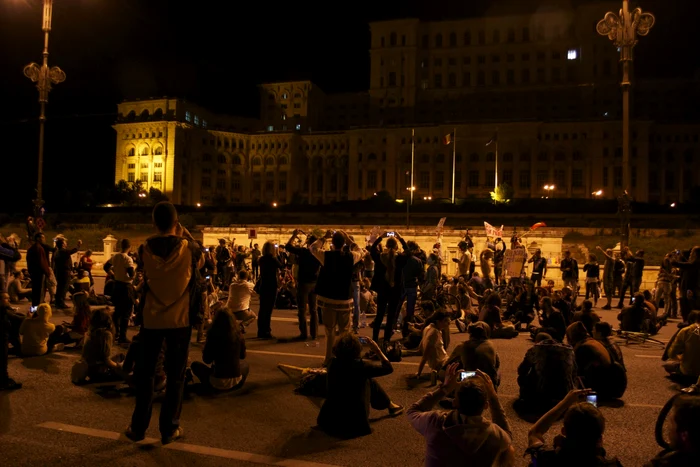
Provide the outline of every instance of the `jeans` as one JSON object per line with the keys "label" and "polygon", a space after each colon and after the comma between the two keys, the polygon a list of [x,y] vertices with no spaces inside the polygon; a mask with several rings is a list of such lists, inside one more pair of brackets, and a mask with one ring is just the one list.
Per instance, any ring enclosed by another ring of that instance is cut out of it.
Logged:
{"label": "jeans", "polygon": [[70,282],[70,276],[68,272],[62,271],[57,271],[56,276],[56,291],[55,304],[57,308],[65,308],[65,298],[68,291],[68,287]]}
{"label": "jeans", "polygon": [[152,411],[156,367],[163,342],[166,342],[165,361],[165,368],[167,380],[165,397],[162,403],[159,421],[159,427],[162,436],[170,436],[179,426],[179,421],[182,407],[185,373],[192,330],[191,327],[167,329],[141,329],[142,343],[140,354],[136,361],[135,376],[135,390],[136,402],[131,423],[131,428],[134,433],[144,434],[150,423]]}
{"label": "jeans", "polygon": [[356,329],[359,327],[360,309],[360,282],[351,282],[352,286],[353,311],[353,328]]}
{"label": "jeans", "polygon": [[115,328],[115,338],[120,341],[125,341],[130,317],[132,313],[134,302],[134,291],[133,284],[119,281],[115,281],[113,290],[112,301],[115,307],[113,315],[113,319]]}
{"label": "jeans", "polygon": [[385,342],[389,342],[393,334],[393,330],[396,324],[396,319],[401,297],[399,291],[395,289],[390,289],[385,292],[379,292],[377,300],[377,313],[373,325],[373,339],[378,342],[381,325],[386,313],[387,324],[386,322],[384,337]]}
{"label": "jeans", "polygon": [[406,303],[406,316],[403,321],[402,328],[402,334],[405,338],[408,334],[408,325],[412,320],[415,313],[415,308],[417,297],[417,288],[405,288],[402,295],[401,299],[397,308],[397,316],[399,312],[399,310],[405,299]]}
{"label": "jeans", "polygon": [[276,288],[269,290],[261,290],[259,297],[260,301],[258,317],[258,330],[257,337],[267,337],[271,335],[271,318],[275,303],[277,293]]}
{"label": "jeans", "polygon": [[[191,368],[192,372],[200,381],[205,386],[211,388],[210,378],[214,373],[214,366],[209,366],[201,362],[196,361],[192,363]],[[239,365],[240,365],[241,379],[238,383],[227,390],[229,391],[233,391],[241,388],[245,382],[249,373],[249,366],[247,362],[241,359]]]}
{"label": "jeans", "polygon": [[537,287],[541,287],[542,280],[543,278],[541,273],[532,273],[531,276],[531,280],[534,284]]}
{"label": "jeans", "polygon": [[257,261],[253,261],[252,264],[252,276],[254,280],[256,280],[259,274],[259,264]]}
{"label": "jeans", "polygon": [[629,288],[630,292],[630,304],[632,303],[632,299],[634,294],[634,283],[630,280],[626,281],[623,281],[620,291],[618,307],[618,308],[623,306],[624,298],[626,293]]}
{"label": "jeans", "polygon": [[300,335],[305,338],[309,335],[307,327],[306,316],[307,304],[310,318],[310,335],[312,339],[316,339],[318,332],[319,316],[317,312],[316,297],[315,289],[316,283],[310,283],[304,284],[302,283],[298,283],[297,288],[297,295],[298,315]]}

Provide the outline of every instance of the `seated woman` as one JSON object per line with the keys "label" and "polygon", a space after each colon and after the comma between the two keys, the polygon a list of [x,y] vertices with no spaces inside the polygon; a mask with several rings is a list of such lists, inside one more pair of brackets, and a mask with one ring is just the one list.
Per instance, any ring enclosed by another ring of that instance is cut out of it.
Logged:
{"label": "seated woman", "polygon": [[500,312],[501,299],[497,292],[492,292],[486,297],[485,304],[481,310],[478,320],[487,323],[491,330],[491,338],[511,338],[516,337],[518,333],[514,326],[509,322],[504,323],[501,319],[501,310]]}
{"label": "seated woman", "polygon": [[244,338],[240,335],[238,323],[231,313],[225,310],[220,310],[215,315],[210,329],[207,334],[206,341],[202,354],[203,362],[193,362],[191,366],[192,373],[198,378],[203,385],[208,386],[218,391],[229,391],[236,390],[242,387],[246,380],[249,372],[249,365],[244,360],[246,356],[246,347]]}
{"label": "seated woman", "polygon": [[26,318],[22,323],[20,327],[20,333],[23,337],[21,347],[22,354],[25,356],[38,356],[43,355],[51,351],[62,351],[65,345],[58,341],[65,331],[62,325],[57,326],[49,322],[52,315],[52,311],[50,305],[46,303],[42,303],[38,307],[36,311],[30,318]]}
{"label": "seated woman", "polygon": [[121,363],[111,356],[114,340],[114,328],[110,312],[107,308],[94,310],[90,322],[90,326],[83,347],[81,360],[74,366],[71,379],[76,384],[124,380],[124,376]]}
{"label": "seated woman", "polygon": [[669,344],[668,353],[668,361],[663,364],[665,370],[672,376],[681,381],[689,383],[694,383],[700,376],[700,311],[694,310],[688,316],[689,325],[681,329],[675,336]]}
{"label": "seated woman", "polygon": [[415,378],[421,378],[423,369],[427,363],[432,371],[431,376],[431,380],[434,385],[437,380],[438,374],[448,361],[447,346],[443,337],[443,333],[449,330],[450,318],[448,314],[442,310],[438,310],[432,314],[426,322],[420,346],[422,356]]}
{"label": "seated woman", "polygon": [[73,344],[77,347],[82,346],[85,336],[89,329],[92,312],[88,300],[88,294],[84,292],[80,292],[72,296],[74,306],[73,309],[73,319],[71,323],[64,322],[63,326],[66,331],[60,338],[59,341],[66,345]]}
{"label": "seated woman", "polygon": [[31,297],[32,289],[24,286],[22,282],[23,278],[21,271],[15,271],[13,274],[13,278],[10,282],[7,289],[10,299],[11,303],[17,303],[24,299],[31,301]]}
{"label": "seated woman", "polygon": [[563,341],[566,330],[566,325],[565,320],[561,312],[557,308],[553,307],[551,297],[547,296],[541,299],[541,311],[539,320],[542,327],[540,330],[548,333],[552,337],[558,341]]}
{"label": "seated woman", "polygon": [[572,347],[552,339],[546,332],[539,332],[535,339],[535,345],[526,352],[524,359],[519,366],[517,381],[520,388],[519,404],[526,410],[538,413],[548,410],[560,401],[575,387],[576,369],[574,351]]}
{"label": "seated woman", "polygon": [[615,392],[607,380],[607,376],[610,371],[610,367],[612,363],[609,353],[602,343],[596,340],[589,335],[583,323],[579,322],[575,322],[567,328],[567,339],[569,343],[574,349],[578,374],[582,379],[587,388],[592,389],[598,393],[599,398],[610,398],[612,393]]}
{"label": "seated woman", "polygon": [[460,354],[461,368],[466,371],[470,371],[481,370],[489,376],[496,390],[500,383],[500,377],[499,373],[500,361],[498,354],[489,339],[490,333],[490,328],[485,322],[477,322],[470,325],[468,329],[470,339],[462,344]]}
{"label": "seated woman", "polygon": [[333,348],[333,357],[328,367],[327,376],[327,397],[322,406],[317,420],[318,426],[329,435],[345,438],[351,438],[370,434],[369,418],[370,406],[376,410],[387,410],[392,417],[403,413],[403,407],[394,403],[374,378],[393,373],[392,365],[376,343],[372,339],[367,340],[371,351],[379,357],[381,366],[361,360],[362,346],[357,337],[350,333],[345,333],[338,337]]}

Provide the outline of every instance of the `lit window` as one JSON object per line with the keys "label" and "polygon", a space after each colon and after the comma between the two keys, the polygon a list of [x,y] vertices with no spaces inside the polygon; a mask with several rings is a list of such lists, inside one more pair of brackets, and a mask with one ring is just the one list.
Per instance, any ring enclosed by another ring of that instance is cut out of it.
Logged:
{"label": "lit window", "polygon": [[282,116],[282,120],[286,120],[287,117],[284,113]]}
{"label": "lit window", "polygon": [[201,125],[200,124],[200,120],[199,116],[195,115],[194,118],[194,124],[197,126]]}
{"label": "lit window", "polygon": [[188,111],[186,111],[185,114],[185,119],[187,122],[191,122],[191,113]]}
{"label": "lit window", "polygon": [[269,125],[267,128],[267,131],[274,131],[274,127],[273,125]]}
{"label": "lit window", "polygon": [[283,93],[282,95],[282,99],[287,99],[288,97],[287,93]]}
{"label": "lit window", "polygon": [[127,181],[131,183],[135,182],[135,173],[133,172],[129,172]]}
{"label": "lit window", "polygon": [[576,60],[578,57],[578,53],[577,49],[569,49],[568,52],[567,56],[568,60]]}
{"label": "lit window", "polygon": [[203,128],[207,128],[208,125],[206,120],[202,120],[202,126]]}
{"label": "lit window", "polygon": [[301,125],[299,124],[297,124],[295,128],[297,129],[295,130],[299,130],[301,129]]}

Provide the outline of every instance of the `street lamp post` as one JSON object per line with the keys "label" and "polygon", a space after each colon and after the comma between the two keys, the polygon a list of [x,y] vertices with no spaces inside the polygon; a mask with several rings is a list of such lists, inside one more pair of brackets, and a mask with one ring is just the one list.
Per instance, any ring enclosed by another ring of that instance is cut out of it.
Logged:
{"label": "street lamp post", "polygon": [[623,0],[619,14],[612,12],[607,12],[602,20],[597,23],[596,30],[600,35],[607,36],[620,51],[620,60],[622,64],[622,79],[621,84],[623,96],[623,190],[630,191],[630,137],[629,132],[630,122],[629,95],[631,84],[629,75],[633,57],[633,48],[638,43],[637,36],[646,36],[655,23],[655,18],[653,14],[646,12],[642,12],[642,8],[637,8],[632,11],[629,10],[629,0]]}
{"label": "street lamp post", "polygon": [[42,29],[44,33],[44,37],[43,60],[41,66],[33,62],[24,67],[24,75],[36,83],[39,94],[40,111],[39,120],[39,139],[38,162],[37,198],[34,201],[37,218],[44,203],[42,190],[43,174],[44,132],[46,118],[45,111],[49,93],[53,84],[58,84],[66,80],[66,74],[60,68],[56,66],[49,68],[48,63],[48,56],[49,34],[51,27],[53,0],[43,0],[43,18]]}

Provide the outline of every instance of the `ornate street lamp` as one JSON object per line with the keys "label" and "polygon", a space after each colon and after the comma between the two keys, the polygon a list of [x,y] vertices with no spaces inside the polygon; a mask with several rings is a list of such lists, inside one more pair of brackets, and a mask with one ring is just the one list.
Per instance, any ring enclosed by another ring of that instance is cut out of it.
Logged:
{"label": "ornate street lamp", "polygon": [[633,48],[638,43],[637,36],[646,36],[655,23],[655,18],[653,14],[646,12],[642,12],[642,8],[637,8],[632,11],[629,10],[629,0],[623,0],[622,8],[618,14],[611,12],[606,13],[603,19],[597,23],[596,30],[600,35],[607,36],[620,51],[620,61],[622,62],[623,72],[621,84],[623,95],[623,189],[627,191],[630,187],[630,164],[629,157],[630,153],[629,120],[629,92],[631,84],[629,76],[630,69],[633,58]]}
{"label": "ornate street lamp", "polygon": [[36,211],[35,216],[40,217],[41,208],[44,203],[42,196],[43,162],[45,117],[45,109],[49,93],[53,84],[58,84],[66,80],[66,74],[58,67],[48,67],[48,55],[49,33],[51,29],[52,10],[53,0],[43,0],[43,24],[42,29],[44,33],[44,39],[43,60],[42,64],[32,63],[24,67],[24,75],[36,83],[39,94],[40,111],[39,122],[40,128],[39,137],[38,172],[37,190],[37,196],[34,202]]}

